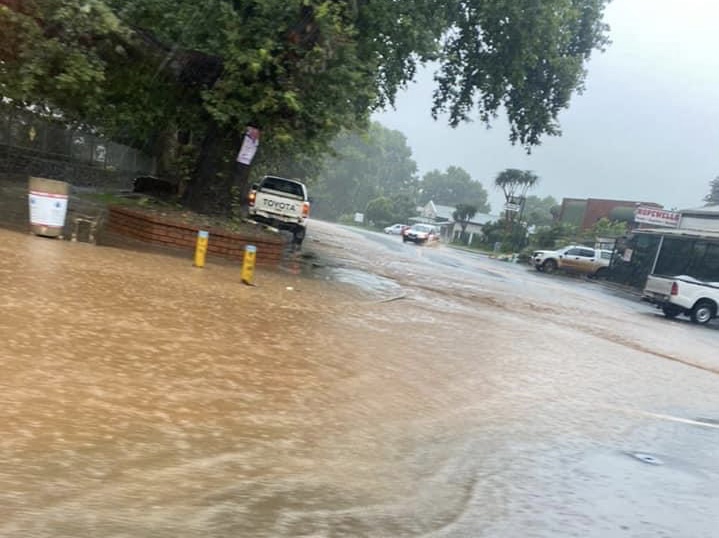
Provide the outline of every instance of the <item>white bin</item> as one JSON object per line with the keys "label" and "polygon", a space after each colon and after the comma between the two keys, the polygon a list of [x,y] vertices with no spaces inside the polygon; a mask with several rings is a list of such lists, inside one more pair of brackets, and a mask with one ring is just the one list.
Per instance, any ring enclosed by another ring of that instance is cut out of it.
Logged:
{"label": "white bin", "polygon": [[62,235],[67,213],[70,185],[66,182],[34,177],[29,178],[29,210],[31,230],[33,234],[49,237],[57,237]]}

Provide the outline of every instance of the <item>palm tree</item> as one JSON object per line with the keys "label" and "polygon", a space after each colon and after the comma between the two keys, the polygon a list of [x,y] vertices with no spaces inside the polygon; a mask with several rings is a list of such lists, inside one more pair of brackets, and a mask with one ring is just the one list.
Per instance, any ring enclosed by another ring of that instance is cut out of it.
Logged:
{"label": "palm tree", "polygon": [[524,203],[527,191],[538,183],[539,177],[531,171],[515,169],[506,169],[499,173],[494,182],[496,188],[502,190],[505,198],[505,203],[506,233],[512,235],[512,243],[514,244],[514,236],[513,232],[516,219],[515,217],[519,215],[519,220],[521,220]]}
{"label": "palm tree", "polygon": [[477,211],[477,207],[471,204],[458,204],[455,209],[453,213],[453,219],[460,224],[461,230],[461,240],[465,242],[465,231],[468,224],[471,219],[476,215]]}

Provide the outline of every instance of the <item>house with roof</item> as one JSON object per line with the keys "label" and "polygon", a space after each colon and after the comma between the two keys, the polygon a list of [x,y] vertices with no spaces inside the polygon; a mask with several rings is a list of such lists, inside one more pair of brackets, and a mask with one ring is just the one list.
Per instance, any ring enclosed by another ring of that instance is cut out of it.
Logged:
{"label": "house with roof", "polygon": [[[468,235],[467,243],[471,245],[475,236],[483,236],[483,228],[487,223],[494,222],[501,218],[500,216],[483,213],[476,213],[468,222],[464,233]],[[460,223],[455,222],[452,231],[452,240],[457,241],[461,239],[462,228]]]}
{"label": "house with roof", "polygon": [[[442,240],[451,241],[458,240],[461,235],[461,225],[455,221],[453,215],[456,209],[452,206],[437,204],[430,200],[426,205],[418,208],[418,216],[410,219],[413,222],[418,222],[431,224],[440,228],[441,236]],[[499,220],[499,216],[482,213],[477,213],[468,223],[465,231],[469,236],[469,243],[477,235],[482,234],[482,227],[489,222]]]}

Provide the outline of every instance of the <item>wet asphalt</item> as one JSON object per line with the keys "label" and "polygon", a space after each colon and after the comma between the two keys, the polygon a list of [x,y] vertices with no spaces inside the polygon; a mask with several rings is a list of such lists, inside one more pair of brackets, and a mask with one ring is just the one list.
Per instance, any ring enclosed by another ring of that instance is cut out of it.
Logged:
{"label": "wet asphalt", "polygon": [[302,255],[290,258],[279,272],[258,271],[255,288],[241,285],[237,266],[215,262],[200,270],[178,257],[42,239],[0,229],[0,363],[3,373],[0,383],[0,535],[40,537],[452,536],[716,537],[719,520],[719,334],[716,324],[699,328],[686,320],[667,321],[635,297],[587,280],[544,275],[525,267],[446,247],[404,245],[398,237],[312,221]]}

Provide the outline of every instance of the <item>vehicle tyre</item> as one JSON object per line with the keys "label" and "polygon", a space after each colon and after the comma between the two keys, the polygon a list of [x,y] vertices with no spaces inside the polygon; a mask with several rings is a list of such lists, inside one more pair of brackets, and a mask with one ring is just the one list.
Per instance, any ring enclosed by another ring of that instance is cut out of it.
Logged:
{"label": "vehicle tyre", "polygon": [[673,319],[677,317],[681,313],[681,309],[673,305],[662,305],[662,311],[664,315],[668,319]]}
{"label": "vehicle tyre", "polygon": [[556,271],[557,267],[557,262],[554,260],[550,259],[545,261],[542,265],[542,270],[547,273],[551,274]]}
{"label": "vehicle tyre", "polygon": [[711,301],[705,300],[700,300],[693,306],[690,316],[692,321],[698,324],[703,325],[709,322],[716,314],[716,306]]}
{"label": "vehicle tyre", "polygon": [[301,246],[303,241],[305,237],[305,230],[303,227],[299,227],[294,230],[293,237],[293,241],[295,245],[300,246]]}
{"label": "vehicle tyre", "polygon": [[608,273],[608,269],[605,267],[600,267],[594,274],[595,279],[596,278],[604,278],[606,277]]}

